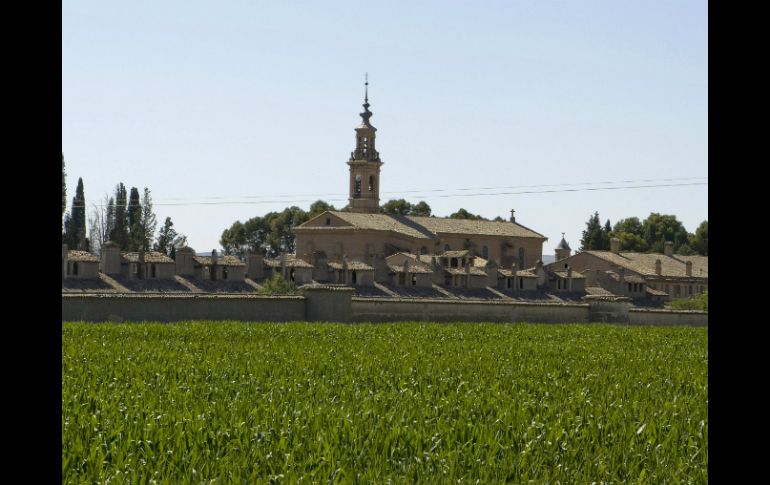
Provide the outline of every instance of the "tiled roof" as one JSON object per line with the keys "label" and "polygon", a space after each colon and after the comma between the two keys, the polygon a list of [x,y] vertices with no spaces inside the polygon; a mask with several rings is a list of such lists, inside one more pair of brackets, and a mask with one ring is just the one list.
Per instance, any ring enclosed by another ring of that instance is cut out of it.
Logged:
{"label": "tiled roof", "polygon": [[586,287],[585,290],[587,295],[611,296],[615,295],[611,292],[601,287]]}
{"label": "tiled roof", "polygon": [[[524,278],[537,278],[537,275],[529,270],[516,270],[516,276]],[[504,269],[500,268],[502,269],[498,269],[498,273],[505,277],[512,277],[512,271],[509,269]]]}
{"label": "tiled roof", "polygon": [[[160,252],[156,252],[145,252],[144,257],[145,263],[175,263],[175,261],[166,255]],[[133,263],[139,263],[139,252],[125,252],[121,254],[123,261]]]}
{"label": "tiled roof", "polygon": [[[239,260],[237,257],[229,255],[222,256],[217,256],[217,265],[224,266],[245,266],[245,263]],[[201,265],[206,266],[212,265],[212,258],[208,256],[196,256],[192,257],[194,261]]]}
{"label": "tiled roof", "polygon": [[[633,275],[624,275],[624,282],[629,283],[644,283],[645,279],[639,276]],[[616,281],[620,281],[620,276],[618,273],[611,271],[606,272],[610,277]]]}
{"label": "tiled roof", "polygon": [[565,279],[569,277],[573,279],[585,279],[585,276],[580,273],[576,271],[572,272],[571,276],[568,276],[568,272],[566,271],[554,271],[553,274],[554,274],[561,278]]}
{"label": "tiled roof", "polygon": [[99,262],[98,257],[86,251],[72,250],[67,250],[67,259],[72,261],[83,262]]}
{"label": "tiled roof", "polygon": [[[434,239],[440,234],[486,235],[512,237],[524,237],[546,239],[543,235],[529,229],[516,223],[428,217],[408,216],[397,216],[385,214],[375,214],[348,212],[330,211],[331,214],[341,219],[354,228],[368,230],[391,231],[415,238],[424,239]],[[334,229],[332,226],[305,226],[306,223],[295,228],[301,230],[307,229],[324,230]]]}
{"label": "tiled roof", "polygon": [[669,294],[664,291],[652,288],[648,286],[645,288],[647,293],[651,295],[663,296],[667,296]]}
{"label": "tiled roof", "polygon": [[[285,267],[292,268],[313,268],[313,265],[301,259],[292,254],[285,255]],[[267,258],[263,259],[264,265],[269,267],[276,268],[281,268],[281,261],[280,257],[269,259]]]}
{"label": "tiled roof", "polygon": [[450,258],[455,257],[459,257],[457,258],[465,257],[471,255],[470,251],[468,250],[457,250],[451,251],[445,251],[437,256]]}
{"label": "tiled roof", "polygon": [[459,274],[469,274],[477,276],[487,276],[487,273],[480,268],[471,266],[468,272],[466,272],[465,268],[442,268],[447,272],[454,275]]}
{"label": "tiled roof", "polygon": [[[425,265],[419,264],[411,264],[411,262],[408,266],[409,273],[420,274],[430,274],[434,271],[429,267]],[[404,272],[404,265],[387,265],[391,272],[400,273]]]}
{"label": "tiled roof", "polygon": [[563,237],[555,249],[562,250],[562,249],[566,250],[570,250],[571,249],[568,244],[564,238]]}
{"label": "tiled roof", "polygon": [[[357,261],[350,261],[346,261],[348,270],[363,271],[374,271],[373,267],[363,262]],[[336,261],[332,261],[327,263],[328,267],[335,270],[342,270],[343,266],[342,262]]]}
{"label": "tiled roof", "polygon": [[[686,261],[692,261],[692,278],[708,278],[708,256],[683,256],[679,255],[669,256],[657,253],[649,253],[627,252],[614,253],[610,251],[602,251],[588,250],[587,253],[609,262],[615,265],[620,266],[646,276],[675,277],[687,278],[686,271]],[[655,263],[659,258],[661,262],[661,275],[657,275],[655,271]]]}

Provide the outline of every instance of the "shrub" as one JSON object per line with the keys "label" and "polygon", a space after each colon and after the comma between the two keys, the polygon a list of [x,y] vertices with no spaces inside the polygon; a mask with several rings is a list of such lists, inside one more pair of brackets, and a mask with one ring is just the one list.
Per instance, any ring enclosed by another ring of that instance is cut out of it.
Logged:
{"label": "shrub", "polygon": [[699,295],[692,297],[673,300],[669,303],[670,308],[677,310],[693,310],[708,311],[708,293],[707,291]]}
{"label": "shrub", "polygon": [[265,281],[259,293],[267,295],[284,294],[293,294],[298,291],[294,282],[285,280],[280,274],[276,273],[271,279]]}

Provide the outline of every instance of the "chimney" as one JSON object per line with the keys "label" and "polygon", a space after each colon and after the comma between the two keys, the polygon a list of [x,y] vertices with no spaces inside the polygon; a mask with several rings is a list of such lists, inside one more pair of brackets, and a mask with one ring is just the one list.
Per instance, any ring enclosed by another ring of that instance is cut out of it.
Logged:
{"label": "chimney", "polygon": [[248,277],[253,280],[260,280],[264,278],[264,272],[263,257],[261,253],[255,251],[249,252],[247,263],[247,269]]}
{"label": "chimney", "polygon": [[611,252],[615,253],[619,253],[620,247],[620,241],[618,238],[614,237],[610,239],[610,248]]}
{"label": "chimney", "polygon": [[660,259],[656,259],[655,264],[655,271],[656,275],[661,275],[662,273],[662,264]]}
{"label": "chimney", "polygon": [[194,275],[194,263],[193,258],[195,254],[194,250],[188,246],[186,246],[177,250],[175,264],[176,262],[176,274],[184,276],[190,276]]}
{"label": "chimney", "polygon": [[509,211],[511,212],[510,221],[511,223],[515,223],[515,211],[516,210],[512,209]]}
{"label": "chimney", "polygon": [[103,273],[108,275],[119,274],[121,269],[121,257],[119,245],[111,241],[107,241],[101,248],[101,256],[100,269]]}
{"label": "chimney", "polygon": [[673,249],[674,243],[670,241],[665,241],[664,244],[664,255],[669,256],[673,256]]}
{"label": "chimney", "polygon": [[688,276],[692,276],[692,262],[688,260],[687,262],[686,260],[686,275]]}
{"label": "chimney", "polygon": [[619,276],[619,280],[622,286],[623,283],[624,285],[625,279],[625,269],[624,267],[620,267],[618,271]]}
{"label": "chimney", "polygon": [[218,254],[216,250],[217,249],[213,249],[211,253],[211,259],[212,265],[216,265],[218,262]]}

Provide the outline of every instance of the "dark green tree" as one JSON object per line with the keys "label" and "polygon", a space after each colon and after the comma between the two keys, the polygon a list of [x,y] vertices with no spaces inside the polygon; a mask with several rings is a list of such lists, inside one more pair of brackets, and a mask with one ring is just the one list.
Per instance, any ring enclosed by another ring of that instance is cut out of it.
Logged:
{"label": "dark green tree", "polygon": [[176,249],[183,247],[186,243],[186,236],[177,233],[173,226],[173,222],[169,216],[165,220],[163,225],[159,231],[157,239],[152,250],[164,253],[174,259],[176,254]]}
{"label": "dark green tree", "polygon": [[689,234],[679,220],[673,215],[664,215],[656,213],[652,213],[642,222],[642,232],[649,251],[662,254],[665,240],[674,242],[674,253],[680,254],[680,247],[688,243]]}
{"label": "dark green tree", "polygon": [[689,240],[689,246],[698,254],[708,256],[708,221],[706,220],[699,225],[694,234],[690,235]]}
{"label": "dark green tree", "polygon": [[74,249],[85,250],[88,248],[86,226],[86,211],[83,182],[79,177],[75,197],[73,198],[69,221],[65,221],[65,240],[69,247]]}
{"label": "dark green tree", "polygon": [[334,206],[322,200],[318,200],[311,205],[307,214],[309,219],[327,211],[334,211],[336,210]]}
{"label": "dark green tree", "polygon": [[66,180],[65,163],[64,158],[62,152],[62,218],[66,210]]}
{"label": "dark green tree", "polygon": [[427,217],[431,216],[432,211],[430,206],[424,201],[421,201],[413,205],[409,215]]}
{"label": "dark green tree", "polygon": [[141,248],[145,251],[149,251],[151,248],[157,224],[156,216],[153,211],[152,200],[149,189],[145,187],[144,189],[141,206],[142,212],[140,224],[142,229],[142,244]]}
{"label": "dark green tree", "polygon": [[586,224],[586,228],[582,234],[580,251],[593,250],[602,250],[606,249],[605,245],[606,239],[605,231],[600,222],[598,212],[595,212],[589,219]]}
{"label": "dark green tree", "polygon": [[449,218],[458,219],[484,220],[486,220],[485,218],[479,215],[473,214],[461,207],[458,211],[449,215]]}
{"label": "dark green tree", "polygon": [[382,213],[393,215],[399,215],[404,216],[409,215],[412,210],[412,205],[404,199],[392,199],[382,205],[380,209]]}
{"label": "dark green tree", "polygon": [[127,210],[128,230],[128,251],[137,251],[141,249],[143,245],[144,235],[144,231],[142,225],[142,210],[139,191],[136,187],[131,187]]}
{"label": "dark green tree", "polygon": [[116,187],[114,205],[114,223],[113,230],[110,235],[110,239],[118,245],[121,250],[127,250],[129,245],[129,237],[127,211],[127,192],[123,183],[119,183]]}

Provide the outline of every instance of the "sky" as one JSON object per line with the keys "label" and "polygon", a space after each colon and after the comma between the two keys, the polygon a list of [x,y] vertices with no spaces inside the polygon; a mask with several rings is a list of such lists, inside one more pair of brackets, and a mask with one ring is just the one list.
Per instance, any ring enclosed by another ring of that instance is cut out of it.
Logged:
{"label": "sky", "polygon": [[[591,214],[598,210],[602,223],[634,216],[644,219],[652,212],[676,215],[691,233],[708,215],[708,21],[706,1],[484,1],[363,2],[163,1],[105,2],[72,0],[62,3],[62,150],[66,161],[68,209],[79,177],[83,177],[87,204],[100,204],[119,182],[151,191],[159,228],[167,216],[198,253],[219,247],[220,233],[234,223],[293,205],[306,209],[319,198],[341,207],[347,203],[348,161],[362,110],[365,71],[369,73],[369,97],[381,160],[381,203],[394,198],[428,202],[436,216],[447,216],[461,207],[487,217],[509,217],[512,207],[520,223],[548,237],[542,253],[551,255],[563,232],[574,251]],[[701,185],[588,191],[579,189],[672,184]]]}

